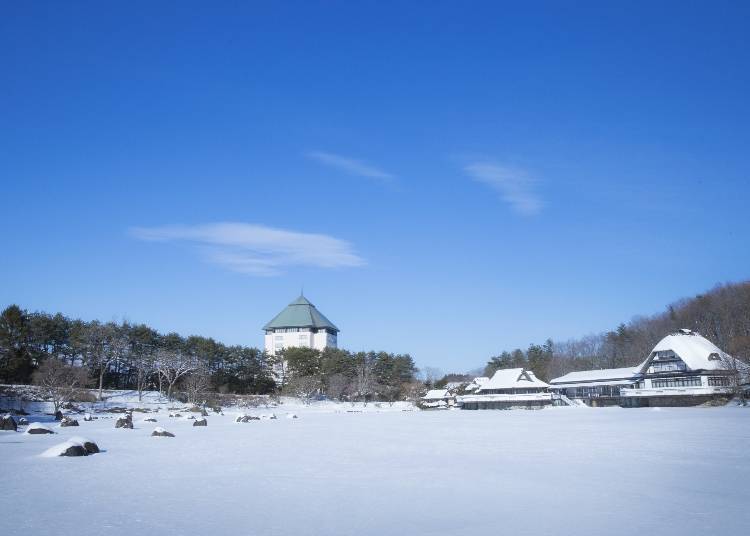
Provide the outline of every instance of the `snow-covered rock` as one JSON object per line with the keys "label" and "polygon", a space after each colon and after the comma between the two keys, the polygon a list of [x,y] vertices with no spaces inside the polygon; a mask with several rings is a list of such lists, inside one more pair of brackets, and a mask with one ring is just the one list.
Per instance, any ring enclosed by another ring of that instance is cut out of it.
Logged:
{"label": "snow-covered rock", "polygon": [[97,444],[91,440],[80,437],[72,437],[64,442],[56,445],[46,450],[42,455],[44,457],[53,457],[64,456],[68,457],[85,456],[101,452]]}
{"label": "snow-covered rock", "polygon": [[193,422],[193,426],[207,426],[207,419],[203,418],[202,419],[196,420]]}
{"label": "snow-covered rock", "polygon": [[180,418],[183,416],[179,413],[170,413],[169,416],[171,418]]}
{"label": "snow-covered rock", "polygon": [[25,417],[21,417],[18,422],[18,425],[21,426],[25,426],[29,424],[29,422]]}
{"label": "snow-covered rock", "polygon": [[117,419],[115,426],[115,428],[133,429],[132,414],[126,414],[126,416]]}
{"label": "snow-covered rock", "polygon": [[240,423],[245,423],[256,420],[260,420],[260,417],[244,414],[239,414],[235,420],[235,422]]}
{"label": "snow-covered rock", "polygon": [[286,416],[287,419],[296,419],[299,417],[296,414],[292,413],[288,413]]}
{"label": "snow-covered rock", "polygon": [[17,431],[17,423],[11,415],[8,414],[0,417],[0,430],[9,431]]}
{"label": "snow-covered rock", "polygon": [[151,435],[151,436],[160,437],[175,437],[175,435],[165,430],[164,428],[160,427],[156,427],[153,431]]}
{"label": "snow-covered rock", "polygon": [[60,421],[60,427],[68,427],[79,426],[79,424],[77,420],[66,416]]}
{"label": "snow-covered rock", "polygon": [[54,434],[55,432],[49,427],[37,422],[30,424],[25,433],[28,434]]}
{"label": "snow-covered rock", "polygon": [[89,413],[86,413],[84,416],[83,420],[87,422],[93,421],[94,417]]}

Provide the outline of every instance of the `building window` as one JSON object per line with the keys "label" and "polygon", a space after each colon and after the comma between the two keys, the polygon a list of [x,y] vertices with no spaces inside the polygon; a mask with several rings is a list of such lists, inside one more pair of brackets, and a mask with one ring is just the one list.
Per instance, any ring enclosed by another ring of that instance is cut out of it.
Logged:
{"label": "building window", "polygon": [[685,363],[681,361],[669,361],[667,362],[656,362],[652,363],[651,367],[649,372],[653,373],[675,371],[683,371],[687,370]]}
{"label": "building window", "polygon": [[688,376],[690,377],[674,378],[651,379],[652,388],[664,388],[687,387],[692,387],[701,386],[701,376]]}
{"label": "building window", "polygon": [[726,377],[708,377],[708,385],[711,386],[722,387],[726,387],[730,386],[730,378]]}

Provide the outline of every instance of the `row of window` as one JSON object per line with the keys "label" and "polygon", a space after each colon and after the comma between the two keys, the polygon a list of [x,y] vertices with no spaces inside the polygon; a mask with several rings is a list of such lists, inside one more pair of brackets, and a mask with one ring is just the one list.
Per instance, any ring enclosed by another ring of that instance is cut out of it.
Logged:
{"label": "row of window", "polygon": [[651,382],[652,388],[688,387],[701,386],[701,380],[700,376],[688,376],[690,377],[674,378],[652,379]]}
{"label": "row of window", "polygon": [[684,362],[680,361],[672,361],[668,362],[653,362],[650,368],[649,372],[653,373],[673,371],[685,371],[687,368]]}
{"label": "row of window", "polygon": [[708,377],[708,385],[711,386],[727,387],[731,385],[730,378],[726,377]]}

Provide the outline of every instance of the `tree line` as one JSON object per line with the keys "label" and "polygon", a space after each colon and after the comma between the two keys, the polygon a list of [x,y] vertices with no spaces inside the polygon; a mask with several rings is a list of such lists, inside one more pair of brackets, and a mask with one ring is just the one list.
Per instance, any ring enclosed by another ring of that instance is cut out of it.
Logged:
{"label": "tree line", "polygon": [[425,385],[416,381],[415,377],[418,371],[411,356],[407,354],[392,354],[384,352],[354,352],[333,348],[327,348],[322,351],[310,348],[294,347],[285,349],[275,359],[277,370],[283,365],[284,369],[276,376],[283,385],[283,391],[302,398],[308,398],[318,395],[337,400],[353,401],[358,400],[365,402],[376,399],[391,402],[419,396]]}
{"label": "tree line", "polygon": [[670,304],[663,312],[649,316],[639,316],[613,330],[564,341],[553,341],[549,339],[541,345],[531,344],[527,350],[517,349],[491,357],[484,369],[484,375],[490,376],[500,368],[525,367],[535,372],[536,376],[545,381],[573,371],[594,369],[636,366],[646,358],[654,346],[665,336],[682,328],[696,331],[733,356],[745,362],[750,362],[750,281],[719,285],[705,293]]}
{"label": "tree line", "polygon": [[[322,352],[307,348],[293,348],[275,357],[255,348],[238,345],[228,346],[209,338],[197,336],[183,337],[176,333],[161,334],[145,324],[86,321],[71,319],[59,313],[28,312],[13,304],[0,313],[0,383],[28,384],[33,382],[44,385],[66,378],[70,384],[97,388],[101,399],[103,389],[137,389],[140,398],[145,390],[156,389],[171,397],[177,388],[191,402],[208,392],[227,394],[268,394],[281,391],[309,398],[315,395],[322,395],[341,400],[394,400],[407,396],[417,370],[410,356],[371,352],[350,353],[344,350],[328,349]],[[85,379],[81,379],[80,371],[85,371]]]}

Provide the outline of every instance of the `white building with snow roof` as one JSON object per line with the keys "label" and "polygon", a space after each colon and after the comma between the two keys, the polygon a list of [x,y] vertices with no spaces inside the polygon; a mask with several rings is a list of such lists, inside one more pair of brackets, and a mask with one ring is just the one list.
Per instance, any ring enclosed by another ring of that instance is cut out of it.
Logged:
{"label": "white building with snow roof", "polygon": [[688,329],[682,329],[663,338],[653,349],[640,365],[633,367],[572,372],[549,382],[555,403],[581,401],[591,406],[621,405],[627,407],[662,406],[689,406],[713,402],[718,403],[725,402],[734,392],[737,386],[748,382],[749,366],[726,353],[701,335]]}
{"label": "white building with snow roof", "polygon": [[456,398],[451,390],[444,388],[442,389],[433,389],[428,391],[420,400],[419,406],[425,409],[433,409],[448,408],[454,406]]}
{"label": "white building with snow roof", "polygon": [[572,372],[560,377],[550,380],[550,390],[561,400],[569,405],[573,405],[572,400],[580,401],[590,406],[611,406],[620,404],[622,390],[633,387],[638,381],[641,376],[637,367],[624,367],[626,368],[603,369]]}
{"label": "white building with snow roof", "polygon": [[621,390],[622,404],[628,407],[659,406],[687,406],[713,402],[725,402],[735,392],[736,386],[744,382],[748,373],[748,365],[734,358],[720,349],[710,341],[694,331],[684,329],[663,338],[653,349],[644,361],[636,368],[639,378],[632,388]]}
{"label": "white building with snow roof", "polygon": [[463,409],[471,410],[484,409],[510,409],[514,408],[537,409],[551,404],[552,396],[548,389],[549,385],[537,378],[532,371],[520,368],[498,370],[490,379],[478,387],[474,393],[457,397],[457,404]]}

